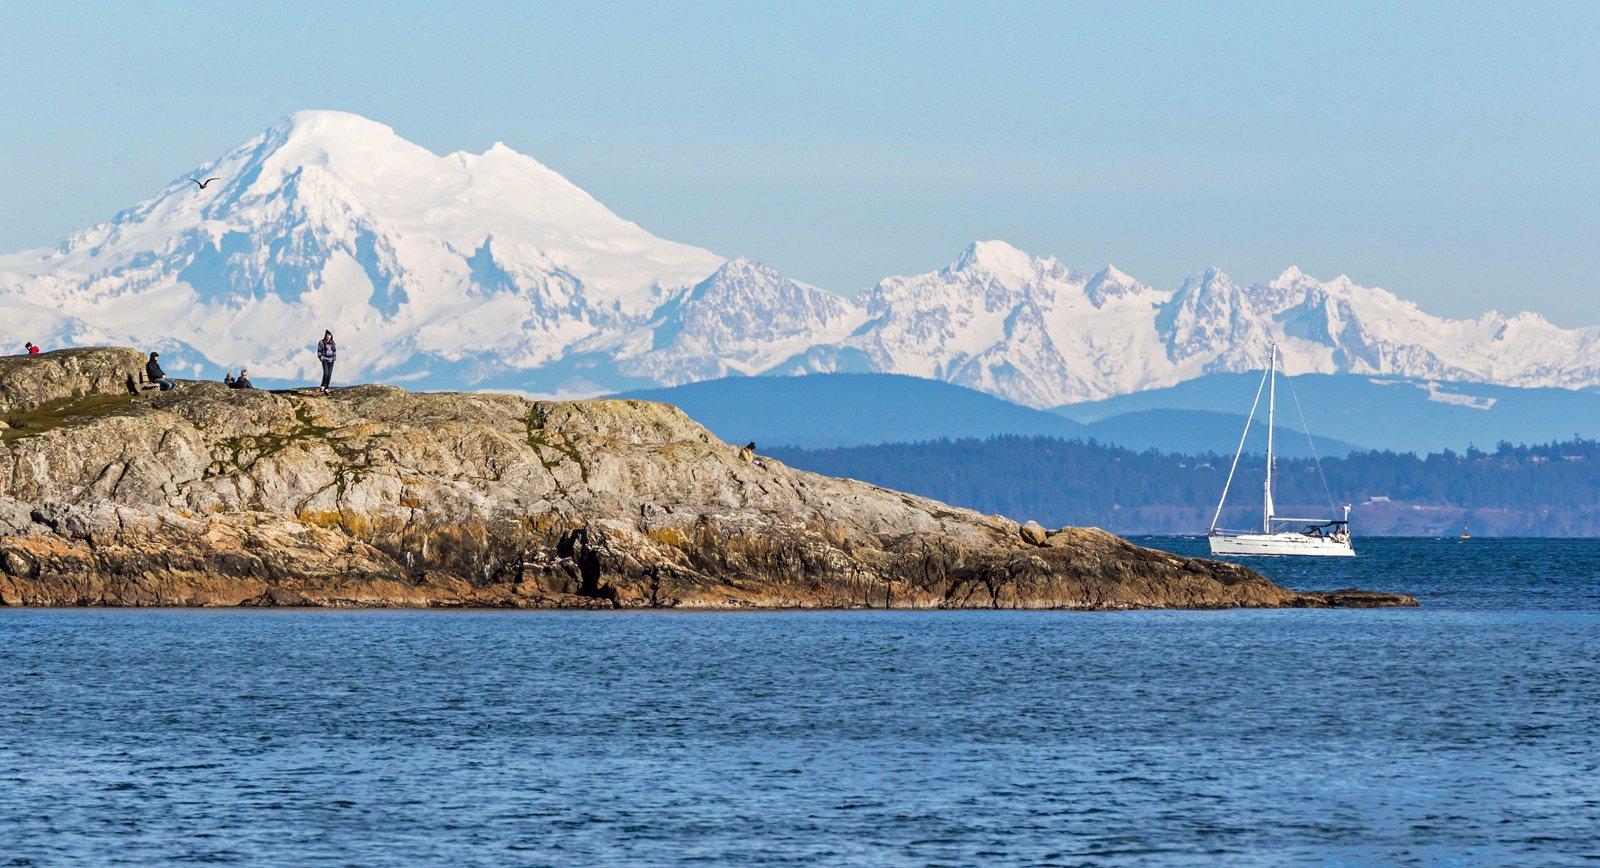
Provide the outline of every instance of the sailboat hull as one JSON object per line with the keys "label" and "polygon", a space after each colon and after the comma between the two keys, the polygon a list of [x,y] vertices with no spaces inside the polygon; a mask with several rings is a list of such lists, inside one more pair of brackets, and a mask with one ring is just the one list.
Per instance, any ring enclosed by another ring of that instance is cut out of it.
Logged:
{"label": "sailboat hull", "polygon": [[1355,553],[1350,540],[1290,532],[1267,534],[1214,534],[1208,537],[1212,554],[1222,556],[1300,556],[1353,557]]}

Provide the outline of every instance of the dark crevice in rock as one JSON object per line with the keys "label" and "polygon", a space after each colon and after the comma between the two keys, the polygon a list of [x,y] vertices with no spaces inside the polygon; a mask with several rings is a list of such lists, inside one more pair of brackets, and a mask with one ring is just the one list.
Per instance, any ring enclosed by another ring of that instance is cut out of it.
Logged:
{"label": "dark crevice in rock", "polygon": [[609,601],[615,606],[618,601],[618,593],[616,589],[601,582],[602,569],[600,555],[590,543],[589,528],[581,527],[568,532],[562,537],[557,548],[557,554],[561,557],[571,559],[577,569],[580,583],[576,592],[578,596]]}

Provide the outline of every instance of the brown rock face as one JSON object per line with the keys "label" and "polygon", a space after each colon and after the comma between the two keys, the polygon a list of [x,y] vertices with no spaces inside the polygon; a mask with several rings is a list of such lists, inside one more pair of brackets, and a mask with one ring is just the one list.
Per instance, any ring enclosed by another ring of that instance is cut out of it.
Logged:
{"label": "brown rock face", "polygon": [[[857,482],[799,472],[767,458],[745,459],[671,406],[633,401],[536,402],[490,394],[415,394],[376,385],[339,390],[332,395],[229,390],[214,383],[184,384],[175,392],[132,395],[102,385],[143,356],[127,350],[85,350],[4,361],[0,376],[30,383],[0,390],[27,396],[0,413],[11,428],[0,429],[0,603],[11,605],[232,605],[620,607],[1188,608],[1412,604],[1408,597],[1296,594],[1245,568],[1142,549],[1095,529],[1063,529],[1040,546],[1027,543],[1016,523]],[[32,372],[34,365],[58,365],[72,375]]]}

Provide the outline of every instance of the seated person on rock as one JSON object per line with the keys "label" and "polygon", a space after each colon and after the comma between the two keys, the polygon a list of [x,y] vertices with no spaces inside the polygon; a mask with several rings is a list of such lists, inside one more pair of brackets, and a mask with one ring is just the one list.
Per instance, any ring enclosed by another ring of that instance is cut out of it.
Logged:
{"label": "seated person on rock", "polygon": [[229,383],[230,388],[237,389],[253,389],[255,388],[248,378],[248,371],[245,369],[241,369],[240,375]]}
{"label": "seated person on rock", "polygon": [[159,353],[152,351],[149,355],[146,365],[146,377],[148,382],[159,386],[161,391],[173,390],[176,386],[175,382],[165,374],[158,361]]}

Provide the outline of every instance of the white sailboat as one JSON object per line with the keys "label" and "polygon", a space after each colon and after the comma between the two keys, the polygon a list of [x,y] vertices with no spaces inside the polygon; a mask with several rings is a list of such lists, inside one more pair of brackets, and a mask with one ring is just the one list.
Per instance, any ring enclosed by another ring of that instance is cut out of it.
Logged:
{"label": "white sailboat", "polygon": [[[1292,555],[1349,557],[1354,555],[1349,526],[1350,506],[1343,506],[1343,519],[1314,519],[1276,516],[1273,495],[1273,481],[1277,346],[1271,347],[1269,362],[1251,408],[1220,500],[1208,533],[1211,554],[1229,556]],[[1268,393],[1268,407],[1263,519],[1261,532],[1220,530],[1218,524],[1264,388]]]}

